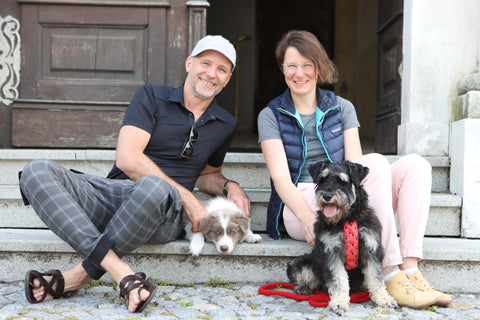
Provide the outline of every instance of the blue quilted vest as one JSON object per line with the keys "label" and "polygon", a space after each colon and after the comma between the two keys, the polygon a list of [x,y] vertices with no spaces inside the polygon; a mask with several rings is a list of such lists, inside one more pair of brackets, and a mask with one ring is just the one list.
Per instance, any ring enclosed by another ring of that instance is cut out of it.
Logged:
{"label": "blue quilted vest", "polygon": [[[286,154],[291,178],[296,186],[306,160],[306,141],[304,129],[298,113],[293,104],[290,93],[290,89],[288,89],[281,95],[269,102],[268,106],[273,112],[278,122],[280,131]],[[344,160],[344,148],[342,118],[340,107],[337,101],[336,95],[330,91],[317,88],[318,105],[316,113],[317,131],[317,135],[323,146],[328,159],[332,162],[340,162]],[[281,239],[281,234],[279,227],[283,222],[282,211],[284,205],[274,187],[272,180],[270,180],[271,186],[271,195],[267,212],[267,231],[272,238],[277,239]]]}

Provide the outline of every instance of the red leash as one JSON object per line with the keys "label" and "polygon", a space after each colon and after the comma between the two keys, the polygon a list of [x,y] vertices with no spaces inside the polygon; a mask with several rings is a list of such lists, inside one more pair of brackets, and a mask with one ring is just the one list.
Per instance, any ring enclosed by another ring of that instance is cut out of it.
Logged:
{"label": "red leash", "polygon": [[[311,295],[300,295],[293,292],[281,291],[280,288],[294,289],[294,285],[280,282],[277,282],[264,285],[259,288],[259,293],[265,295],[275,295],[282,296],[299,301],[308,301],[310,305],[317,307],[327,307],[331,297],[326,293],[318,290]],[[358,241],[358,227],[356,221],[346,221],[344,225],[345,261],[345,266],[347,270],[358,268],[358,258],[359,254]],[[350,295],[350,302],[354,303],[358,303],[370,300],[368,291],[363,292]]]}
{"label": "red leash", "polygon": [[[311,295],[302,295],[291,292],[279,290],[285,288],[293,290],[295,285],[281,282],[277,282],[273,283],[262,285],[258,290],[259,294],[268,295],[276,295],[285,297],[299,301],[308,301],[310,305],[317,307],[327,307],[330,300],[330,296],[326,293],[321,291],[316,291]],[[350,303],[359,303],[364,302],[370,300],[369,293],[366,291],[350,295]]]}

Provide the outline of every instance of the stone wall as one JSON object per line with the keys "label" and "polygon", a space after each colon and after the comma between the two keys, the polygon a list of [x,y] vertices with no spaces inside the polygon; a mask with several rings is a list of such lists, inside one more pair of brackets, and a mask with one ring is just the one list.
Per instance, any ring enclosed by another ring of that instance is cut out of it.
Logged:
{"label": "stone wall", "polygon": [[454,121],[451,125],[450,148],[451,163],[450,180],[450,186],[451,192],[463,196],[461,228],[461,236],[469,238],[480,238],[480,154],[480,70],[477,69],[475,72],[464,77],[460,81],[458,87],[458,92],[459,96],[455,99],[453,106],[453,113]]}
{"label": "stone wall", "polygon": [[462,77],[478,67],[480,18],[480,1],[420,0],[405,0],[404,9],[403,56],[402,85],[402,118],[398,136],[398,154],[416,153],[427,155],[446,156],[449,152],[449,126],[452,121],[452,103],[457,96],[457,84]]}

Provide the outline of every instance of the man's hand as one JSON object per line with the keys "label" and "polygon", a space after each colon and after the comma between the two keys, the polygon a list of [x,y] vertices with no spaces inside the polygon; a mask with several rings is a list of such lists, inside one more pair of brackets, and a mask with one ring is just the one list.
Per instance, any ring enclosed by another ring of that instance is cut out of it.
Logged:
{"label": "man's hand", "polygon": [[[205,192],[205,193],[221,195],[223,193],[223,189],[226,179],[221,172],[221,167],[214,167],[207,165],[197,181],[197,185],[201,191]],[[231,181],[225,185],[228,194],[227,198],[233,201],[249,216],[251,215],[250,202],[243,189],[235,182]]]}
{"label": "man's hand", "polygon": [[202,219],[206,216],[207,212],[206,208],[202,205],[198,199],[192,194],[187,199],[182,197],[183,201],[183,205],[184,211],[187,216],[192,224],[192,232],[200,232],[201,230],[200,223]]}
{"label": "man's hand", "polygon": [[251,206],[250,201],[242,188],[235,182],[231,181],[225,186],[228,193],[227,198],[232,201],[236,203],[243,212],[249,217],[250,217],[251,213]]}

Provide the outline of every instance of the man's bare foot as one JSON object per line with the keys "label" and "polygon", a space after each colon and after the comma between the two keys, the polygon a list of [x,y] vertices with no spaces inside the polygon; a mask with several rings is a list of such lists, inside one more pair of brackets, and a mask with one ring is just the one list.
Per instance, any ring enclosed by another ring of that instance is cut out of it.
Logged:
{"label": "man's bare foot", "polygon": [[128,300],[127,310],[130,312],[135,312],[135,311],[141,303],[148,300],[150,296],[150,292],[146,291],[148,290],[143,290],[137,289],[136,290],[132,290],[129,295],[130,298]]}
{"label": "man's bare foot", "polygon": [[126,298],[126,307],[129,312],[141,312],[146,307],[153,297],[157,289],[157,285],[150,280],[146,280],[145,274],[140,272],[133,275],[127,275],[121,280],[119,284],[120,292],[120,296]]}
{"label": "man's bare foot", "polygon": [[146,279],[146,275],[142,272],[134,273],[128,264],[122,261],[114,251],[110,249],[101,262],[100,266],[110,274],[114,280],[118,283],[121,297],[126,299],[126,306],[129,312],[141,312],[149,303],[153,298],[157,288],[156,284],[151,281]]}
{"label": "man's bare foot", "polygon": [[[78,266],[60,275],[63,276],[64,282],[64,289],[61,293],[66,293],[71,292],[73,296],[75,291],[79,290],[86,284],[87,284],[93,280],[86,273],[80,265],[81,269],[78,268]],[[50,294],[48,293],[45,295],[45,288],[42,284],[42,281],[36,276],[31,283],[33,284],[32,290],[31,292],[34,300],[37,302],[50,300],[55,298]],[[52,279],[54,277],[50,275],[46,275],[41,277],[49,284]],[[51,289],[56,292],[58,284],[58,280],[51,284],[52,285]],[[44,300],[41,299],[45,296]]]}

